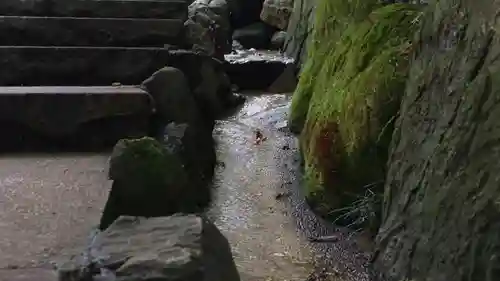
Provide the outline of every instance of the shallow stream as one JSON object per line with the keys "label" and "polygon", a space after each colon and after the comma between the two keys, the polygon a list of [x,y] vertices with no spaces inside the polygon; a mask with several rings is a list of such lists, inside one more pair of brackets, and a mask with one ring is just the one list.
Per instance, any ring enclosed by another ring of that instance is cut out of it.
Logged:
{"label": "shallow stream", "polygon": [[[289,101],[289,95],[268,95],[250,96],[244,107],[234,116],[218,122],[214,134],[218,144],[218,157],[220,164],[216,174],[214,201],[208,213],[230,242],[242,281],[307,280],[309,274],[326,260],[331,273],[329,280],[366,280],[365,266],[368,256],[360,253],[350,234],[342,234],[334,226],[315,217],[304,202],[299,186],[300,181],[299,164],[296,139],[286,132],[286,124]],[[1,156],[0,164],[0,281],[52,281],[53,276],[48,273],[52,262],[61,252],[76,248],[84,242],[98,222],[111,183],[106,179],[108,155],[81,155],[54,154],[22,156],[18,155]],[[306,237],[336,233],[343,239],[338,243],[310,244]],[[255,143],[255,132],[258,128],[266,139],[261,143]],[[19,278],[21,273],[25,274],[24,279]]]}

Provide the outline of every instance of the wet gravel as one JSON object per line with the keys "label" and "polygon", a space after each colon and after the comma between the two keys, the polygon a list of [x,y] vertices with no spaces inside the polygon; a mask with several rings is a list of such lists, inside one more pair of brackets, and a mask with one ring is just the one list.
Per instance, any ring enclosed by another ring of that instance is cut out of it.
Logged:
{"label": "wet gravel", "polygon": [[[274,95],[257,96],[253,95],[237,115],[219,123],[216,129],[216,136],[220,147],[219,159],[225,162],[225,168],[218,173],[218,189],[213,212],[217,223],[232,243],[237,261],[251,256],[250,251],[257,251],[260,256],[256,262],[247,261],[247,266],[239,266],[245,278],[248,272],[254,275],[256,270],[280,280],[368,280],[366,265],[369,257],[368,253],[363,253],[358,246],[358,241],[353,234],[315,216],[305,202],[300,186],[301,181],[300,162],[297,139],[287,131],[287,117],[290,101],[289,95]],[[271,250],[259,246],[271,244],[273,238],[280,241],[295,253],[295,257],[302,265],[287,263],[275,266],[276,257],[268,258]],[[336,234],[340,239],[335,243],[309,243],[307,237]],[[255,145],[255,132],[258,128],[267,139],[260,144]],[[260,280],[250,278],[242,280]],[[238,235],[245,232],[243,237]],[[308,275],[313,272],[313,276]]]}

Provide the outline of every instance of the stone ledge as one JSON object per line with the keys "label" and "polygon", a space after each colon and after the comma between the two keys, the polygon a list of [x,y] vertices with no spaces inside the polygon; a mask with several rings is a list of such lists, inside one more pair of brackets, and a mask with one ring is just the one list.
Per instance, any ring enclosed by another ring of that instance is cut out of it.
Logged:
{"label": "stone ledge", "polygon": [[136,46],[149,47],[162,47],[166,44],[184,46],[184,24],[182,20],[172,19],[142,19],[120,18],[86,18],[64,17],[38,17],[16,16],[0,16],[0,34],[6,34],[0,38],[0,45],[9,46],[106,46],[132,47]]}
{"label": "stone ledge", "polygon": [[187,7],[190,1],[182,0],[22,0],[2,0],[0,3],[0,14],[8,16],[32,16],[75,17],[90,17],[113,18],[150,18],[179,19],[183,21],[187,20]]}
{"label": "stone ledge", "polygon": [[112,86],[90,87],[62,87],[64,86],[52,87],[47,86],[45,87],[0,87],[0,119],[26,119],[40,123],[48,120],[60,123],[69,122],[73,122],[82,123],[111,116],[119,116],[137,114],[152,114],[154,110],[153,106],[154,102],[147,92],[136,86]]}
{"label": "stone ledge", "polygon": [[167,64],[170,54],[170,48],[132,48],[110,47],[50,47],[0,46],[0,62],[3,68],[10,70],[0,72],[0,86],[50,86],[54,85],[77,86],[94,86],[98,85],[109,86],[116,82],[128,85],[139,85],[153,73]]}

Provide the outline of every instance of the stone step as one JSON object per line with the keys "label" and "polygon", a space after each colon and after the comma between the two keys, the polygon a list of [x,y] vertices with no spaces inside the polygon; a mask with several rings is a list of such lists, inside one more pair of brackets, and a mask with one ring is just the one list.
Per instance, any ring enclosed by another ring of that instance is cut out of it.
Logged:
{"label": "stone step", "polygon": [[153,73],[167,64],[171,51],[167,48],[133,48],[111,47],[37,47],[15,46],[0,46],[0,63],[5,71],[0,71],[0,86],[49,86],[54,85],[77,86],[109,86],[116,82],[128,85],[139,85]]}
{"label": "stone step", "polygon": [[50,87],[0,87],[0,123],[11,128],[11,136],[5,136],[1,143],[5,145],[8,141],[14,144],[25,141],[33,141],[41,137],[60,138],[70,137],[74,139],[78,136],[82,142],[100,142],[106,140],[115,141],[124,137],[135,137],[147,135],[149,130],[149,122],[154,110],[154,103],[149,94],[137,86],[72,87]]}
{"label": "stone step", "polygon": [[149,115],[154,112],[153,101],[147,92],[137,86],[91,86],[87,87],[77,86],[35,86],[31,87],[0,87],[0,119],[7,120],[17,120],[36,121],[40,126],[52,123],[59,123],[54,128],[63,132],[66,124],[73,125],[101,119],[112,116],[119,116],[139,114]]}
{"label": "stone step", "polygon": [[186,0],[0,0],[0,15],[15,16],[41,16],[64,17],[85,17],[108,18],[151,18],[174,19],[187,20],[187,7],[190,1]]}
{"label": "stone step", "polygon": [[150,47],[162,47],[166,44],[179,45],[184,45],[184,28],[182,20],[164,19],[142,19],[120,18],[77,18],[55,17],[36,17],[0,16],[0,34],[5,34],[0,39],[0,45],[7,46],[15,45],[32,46],[110,46],[131,47],[135,46]]}

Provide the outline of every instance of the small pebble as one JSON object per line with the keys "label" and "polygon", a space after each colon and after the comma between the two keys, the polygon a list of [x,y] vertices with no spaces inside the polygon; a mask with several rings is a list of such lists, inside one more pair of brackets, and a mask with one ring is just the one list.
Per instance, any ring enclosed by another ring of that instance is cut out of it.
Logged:
{"label": "small pebble", "polygon": [[281,192],[277,194],[276,193],[275,199],[278,200],[286,196],[290,196],[292,194],[289,192]]}

